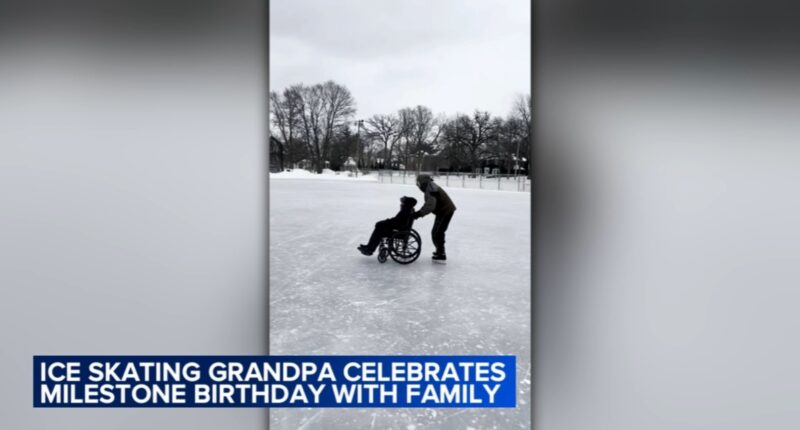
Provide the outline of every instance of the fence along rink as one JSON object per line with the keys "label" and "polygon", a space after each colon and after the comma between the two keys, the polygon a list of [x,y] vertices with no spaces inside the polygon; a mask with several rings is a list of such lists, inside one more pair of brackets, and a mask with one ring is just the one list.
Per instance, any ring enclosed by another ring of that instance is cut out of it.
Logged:
{"label": "fence along rink", "polygon": [[531,180],[524,175],[502,174],[491,175],[471,173],[451,172],[426,172],[382,170],[378,170],[378,179],[380,183],[406,184],[414,185],[417,174],[427,174],[433,177],[435,182],[446,187],[508,191],[530,192],[531,186]]}

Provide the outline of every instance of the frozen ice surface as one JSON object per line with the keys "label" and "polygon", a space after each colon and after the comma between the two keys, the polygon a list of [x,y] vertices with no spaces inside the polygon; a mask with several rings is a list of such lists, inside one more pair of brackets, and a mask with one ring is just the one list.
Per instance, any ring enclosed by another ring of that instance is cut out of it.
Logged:
{"label": "frozen ice surface", "polygon": [[394,185],[371,182],[281,179],[270,181],[270,354],[383,354],[452,355],[475,354],[505,354],[517,356],[517,409],[271,409],[271,429],[469,429],[530,429],[530,193],[445,188],[458,208],[447,233],[447,265],[432,264],[430,257],[433,250],[430,239],[433,215],[417,220],[414,226],[423,238],[422,255],[414,264],[379,263],[375,257],[362,256],[355,247],[366,242],[375,222],[394,215],[399,208],[399,197],[406,195],[422,200],[422,193],[411,185]]}

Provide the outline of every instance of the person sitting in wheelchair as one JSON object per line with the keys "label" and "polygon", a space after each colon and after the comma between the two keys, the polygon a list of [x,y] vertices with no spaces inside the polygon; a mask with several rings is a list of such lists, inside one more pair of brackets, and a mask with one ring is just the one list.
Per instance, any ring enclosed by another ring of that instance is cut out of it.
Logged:
{"label": "person sitting in wheelchair", "polygon": [[369,256],[373,254],[383,238],[389,237],[395,230],[401,231],[411,229],[414,221],[414,210],[417,200],[411,197],[404,196],[400,198],[401,205],[400,210],[395,217],[387,219],[377,222],[368,243],[359,245],[358,250],[364,255]]}

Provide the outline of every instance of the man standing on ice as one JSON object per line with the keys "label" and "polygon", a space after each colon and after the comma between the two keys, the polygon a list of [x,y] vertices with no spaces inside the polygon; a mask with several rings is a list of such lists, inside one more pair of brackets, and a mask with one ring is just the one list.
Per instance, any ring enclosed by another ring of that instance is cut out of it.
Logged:
{"label": "man standing on ice", "polygon": [[414,215],[414,219],[422,217],[430,213],[435,215],[434,224],[431,233],[433,243],[436,249],[432,258],[434,262],[443,263],[446,261],[445,245],[445,234],[456,208],[449,196],[443,189],[433,182],[433,179],[428,175],[422,174],[417,176],[416,183],[419,189],[424,193],[425,201],[423,206]]}

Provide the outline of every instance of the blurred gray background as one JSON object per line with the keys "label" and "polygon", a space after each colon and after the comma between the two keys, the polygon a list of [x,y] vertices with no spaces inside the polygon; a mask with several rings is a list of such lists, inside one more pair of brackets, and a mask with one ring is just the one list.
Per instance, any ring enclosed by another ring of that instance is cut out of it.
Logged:
{"label": "blurred gray background", "polygon": [[264,37],[265,5],[257,1],[222,1],[0,2],[0,361],[0,428],[9,429],[265,428],[267,414],[261,409],[32,409],[32,355],[36,354],[265,354],[267,337],[266,260],[265,42]]}
{"label": "blurred gray background", "polygon": [[672,429],[691,430],[800,429],[800,348],[795,341],[800,324],[800,237],[798,187],[800,180],[800,151],[797,10],[777,2],[593,1],[536,1],[534,75],[535,176],[534,181],[535,374],[534,421],[537,430]]}

